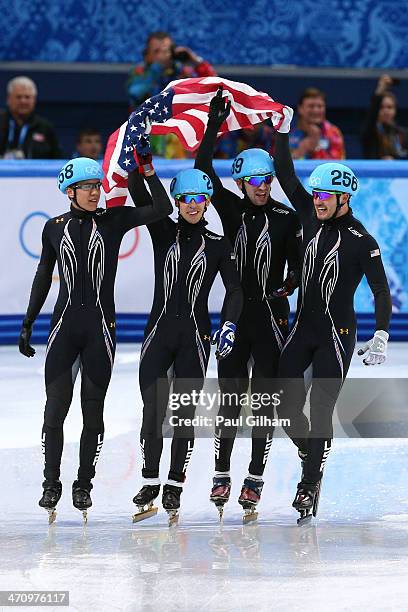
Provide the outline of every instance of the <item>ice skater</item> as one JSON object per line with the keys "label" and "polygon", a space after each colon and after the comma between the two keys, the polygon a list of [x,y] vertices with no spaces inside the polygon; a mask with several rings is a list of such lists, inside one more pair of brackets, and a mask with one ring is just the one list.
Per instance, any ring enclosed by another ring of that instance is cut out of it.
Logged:
{"label": "ice skater", "polygon": [[[212,180],[198,168],[180,171],[172,181],[170,190],[179,213],[177,223],[169,218],[147,225],[154,246],[155,285],[153,305],[146,328],[141,353],[139,377],[143,403],[143,419],[140,437],[143,465],[142,470],[143,486],[133,500],[138,508],[134,521],[140,520],[157,512],[152,503],[160,493],[159,467],[163,446],[162,427],[169,399],[169,384],[167,373],[172,366],[174,375],[173,394],[177,395],[202,390],[210,352],[211,325],[208,310],[208,296],[216,276],[219,271],[226,291],[222,312],[221,328],[215,334],[218,358],[227,360],[233,346],[235,329],[242,307],[242,292],[237,271],[232,256],[232,248],[227,238],[218,235],[207,229],[204,214],[210,204],[213,191]],[[170,467],[167,480],[163,487],[162,505],[169,515],[170,523],[177,521],[181,495],[194,443],[194,427],[187,423],[194,416],[196,407],[192,400],[188,405],[180,406],[175,414],[178,420],[173,434]],[[137,206],[151,201],[140,174],[134,172],[129,175],[129,191]]]}
{"label": "ice skater", "polygon": [[[224,232],[234,246],[235,261],[239,272],[244,295],[244,307],[237,326],[234,348],[228,360],[218,362],[218,375],[221,393],[242,397],[249,387],[249,362],[252,357],[251,393],[273,393],[272,388],[277,373],[279,357],[288,333],[289,302],[287,298],[296,289],[300,263],[300,222],[294,210],[271,198],[270,193],[275,174],[273,158],[264,150],[255,147],[241,152],[232,163],[232,175],[244,197],[225,188],[213,168],[212,161],[218,130],[229,115],[230,103],[222,95],[221,88],[211,101],[207,128],[197,154],[195,166],[208,174],[214,185],[213,203],[222,221]],[[226,419],[224,425],[215,430],[215,472],[210,498],[220,510],[230,497],[231,486],[230,463],[237,427],[226,425],[240,416],[240,403],[224,402],[218,414]],[[255,507],[259,502],[263,486],[263,475],[271,445],[273,430],[254,426],[252,430],[252,458],[238,500],[245,512],[244,521],[256,519]],[[265,415],[273,418],[274,408],[272,404],[263,408]],[[284,280],[286,264],[288,269]]]}
{"label": "ice skater", "polygon": [[[303,264],[296,317],[280,359],[279,375],[283,382],[284,392],[278,413],[281,418],[290,418],[291,424],[288,432],[297,446],[303,463],[302,475],[293,504],[300,514],[300,521],[309,520],[312,514],[316,515],[324,466],[331,447],[333,410],[349,368],[356,341],[356,317],[353,304],[354,294],[365,274],[374,297],[376,324],[374,336],[357,354],[365,356],[364,365],[382,364],[386,359],[389,323],[391,315],[391,298],[378,244],[353,214],[350,203],[359,190],[359,181],[350,167],[339,163],[325,163],[316,167],[308,179],[309,193],[296,177],[289,147],[288,133],[293,110],[285,109],[286,119],[276,135],[275,162],[278,180],[290,201],[299,213],[303,229]],[[310,424],[303,412],[306,396],[303,374],[311,364],[313,369],[310,403]]]}
{"label": "ice skater", "polygon": [[55,519],[55,508],[61,496],[60,466],[63,447],[63,425],[71,403],[75,378],[81,367],[81,400],[83,419],[83,427],[80,444],[78,476],[72,486],[73,505],[83,512],[86,520],[86,511],[92,504],[90,493],[96,465],[102,448],[104,433],[103,411],[105,397],[111,376],[115,351],[115,320],[114,287],[120,244],[125,233],[134,227],[158,220],[168,215],[172,208],[169,198],[153,169],[146,179],[152,192],[151,204],[143,208],[126,207],[107,210],[98,207],[103,169],[92,159],[80,157],[66,162],[58,177],[58,188],[69,197],[70,210],[46,222],[42,235],[42,250],[19,340],[20,353],[28,357],[34,356],[36,350],[29,344],[33,325],[44,303],[50,289],[54,267],[57,261],[60,280],[59,294],[53,312],[46,353],[45,370],[46,402],[42,432],[42,444],[45,460],[43,494],[38,504],[49,511],[50,523]]}

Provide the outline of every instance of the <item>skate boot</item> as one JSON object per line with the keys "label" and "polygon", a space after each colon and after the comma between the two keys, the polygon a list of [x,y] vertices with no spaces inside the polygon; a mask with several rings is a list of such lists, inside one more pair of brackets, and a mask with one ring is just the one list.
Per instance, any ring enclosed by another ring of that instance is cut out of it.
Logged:
{"label": "skate boot", "polygon": [[254,478],[247,477],[244,481],[238,503],[242,506],[244,510],[243,523],[246,524],[257,519],[259,514],[254,510],[259,502],[263,486],[263,480],[254,479]]}
{"label": "skate boot", "polygon": [[231,480],[229,476],[215,476],[213,479],[213,485],[210,496],[210,501],[214,503],[219,513],[220,522],[223,518],[224,506],[228,501],[230,496],[231,488]]}
{"label": "skate boot", "polygon": [[49,524],[51,524],[55,521],[56,517],[56,506],[61,497],[62,491],[62,485],[60,480],[52,480],[46,479],[42,484],[43,489],[43,493],[42,497],[39,501],[39,506],[47,510],[49,517]]}
{"label": "skate boot", "polygon": [[74,507],[81,511],[83,515],[84,523],[87,523],[88,518],[87,514],[87,510],[92,506],[92,502],[91,498],[90,493],[93,487],[90,481],[83,480],[85,481],[75,480],[72,486],[72,499]]}
{"label": "skate boot", "polygon": [[160,489],[160,484],[155,485],[147,485],[143,486],[133,499],[133,503],[138,507],[138,512],[133,515],[133,522],[138,522],[151,517],[157,514],[158,508],[153,505],[154,500],[156,499],[159,493]]}
{"label": "skate boot", "polygon": [[162,505],[168,514],[169,518],[169,526],[176,525],[178,522],[179,515],[178,513],[180,506],[180,498],[182,491],[182,487],[167,484],[163,486]]}
{"label": "skate boot", "polygon": [[309,483],[302,480],[297,486],[297,492],[292,505],[300,514],[300,518],[296,521],[300,525],[310,523],[312,516],[316,516],[319,502],[321,483],[321,479],[316,483]]}

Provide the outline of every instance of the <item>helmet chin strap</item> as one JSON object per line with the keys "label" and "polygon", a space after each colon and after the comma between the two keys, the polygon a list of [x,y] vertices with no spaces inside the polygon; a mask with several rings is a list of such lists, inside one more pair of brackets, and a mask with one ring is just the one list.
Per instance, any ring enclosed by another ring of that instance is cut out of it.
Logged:
{"label": "helmet chin strap", "polygon": [[72,202],[80,209],[85,212],[91,212],[81,206],[78,202],[76,196],[76,191],[77,187],[72,187],[72,188],[74,192],[74,197],[69,199],[72,201],[70,202]]}
{"label": "helmet chin strap", "polygon": [[336,208],[333,214],[330,218],[331,219],[337,218],[338,214],[338,213],[343,206],[349,202],[349,198],[346,202],[341,203],[340,200],[342,194],[336,194]]}

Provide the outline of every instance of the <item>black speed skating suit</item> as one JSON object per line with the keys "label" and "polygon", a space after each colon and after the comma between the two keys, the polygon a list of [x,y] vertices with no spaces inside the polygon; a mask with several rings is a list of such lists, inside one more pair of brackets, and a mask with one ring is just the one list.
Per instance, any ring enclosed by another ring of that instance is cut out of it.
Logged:
{"label": "black speed skating suit", "polygon": [[[207,230],[204,218],[196,224],[190,224],[180,216],[177,223],[169,218],[148,225],[154,249],[155,284],[153,305],[146,328],[142,347],[139,374],[140,384],[144,405],[140,439],[143,461],[142,475],[146,478],[158,478],[163,441],[162,428],[169,397],[168,370],[173,367],[174,380],[172,393],[179,394],[202,390],[210,351],[211,326],[208,311],[208,296],[216,276],[219,271],[226,290],[222,313],[223,321],[237,322],[242,308],[242,292],[233,259],[231,245],[227,239]],[[194,427],[183,424],[183,419],[190,419],[194,417],[195,407],[192,403],[187,406],[182,406],[174,413],[178,419],[173,436],[169,480],[183,483],[194,442]],[[150,199],[140,176],[133,172],[129,177],[129,191],[137,206]]]}
{"label": "black speed skating suit", "polygon": [[[316,219],[312,196],[304,188],[295,174],[288,143],[288,134],[276,134],[275,162],[278,179],[287,196],[300,215],[303,229],[303,264],[296,317],[281,356],[280,365],[280,376],[287,381],[279,412],[281,417],[291,419],[291,426],[288,432],[302,451],[309,453],[305,467],[304,480],[312,483],[318,481],[331,446],[332,430],[332,416],[336,400],[348,371],[356,340],[356,317],[353,304],[354,294],[364,274],[375,297],[376,330],[388,331],[391,312],[390,293],[377,242],[354,216],[351,210],[345,215],[322,222]],[[311,407],[311,429],[303,411],[306,395],[303,376],[309,365],[313,365],[313,378],[310,401]],[[309,434],[309,443],[305,441]]]}
{"label": "black speed skating suit", "polygon": [[78,479],[87,481],[94,477],[96,464],[102,447],[104,431],[103,414],[104,401],[111,375],[115,351],[115,320],[114,287],[120,244],[125,233],[132,228],[161,218],[167,215],[171,209],[170,201],[158,178],[154,176],[148,179],[153,196],[154,205],[140,209],[129,207],[109,209],[98,209],[94,212],[88,212],[72,207],[69,212],[49,220],[45,225],[42,237],[42,253],[33,284],[25,321],[31,324],[35,321],[49,292],[54,266],[57,261],[60,282],[59,293],[52,316],[45,363],[46,402],[42,438],[43,451],[45,455],[44,478],[52,480],[59,478],[63,441],[63,424],[71,403],[75,377],[81,366],[81,399],[83,418],[83,428],[80,446],[80,463]]}
{"label": "black speed skating suit", "polygon": [[[244,295],[244,306],[237,327],[234,347],[228,359],[219,362],[218,373],[220,388],[223,393],[235,393],[239,396],[247,392],[249,381],[248,362],[253,359],[251,387],[251,393],[273,393],[271,382],[277,375],[279,357],[288,333],[289,301],[285,298],[269,299],[273,291],[283,286],[285,266],[297,276],[300,263],[300,225],[296,212],[281,203],[271,199],[263,206],[253,205],[245,193],[244,199],[225,188],[212,167],[212,157],[218,129],[209,124],[197,154],[195,166],[208,174],[213,182],[214,190],[212,201],[222,221],[224,232],[234,246],[234,253]],[[262,476],[272,440],[272,431],[267,432],[255,426],[252,430],[252,455],[249,473]],[[232,426],[225,426],[216,431],[215,448],[215,470],[222,472],[229,472],[231,455],[237,428]],[[220,415],[228,419],[236,419],[240,412],[240,405],[228,403],[220,408]],[[253,413],[273,417],[273,405]]]}

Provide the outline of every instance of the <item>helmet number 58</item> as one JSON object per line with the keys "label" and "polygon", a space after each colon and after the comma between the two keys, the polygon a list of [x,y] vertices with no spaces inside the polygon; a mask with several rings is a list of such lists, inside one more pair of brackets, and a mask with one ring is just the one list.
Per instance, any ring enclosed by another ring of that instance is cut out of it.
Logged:
{"label": "helmet number 58", "polygon": [[72,178],[73,176],[73,164],[67,164],[67,165],[59,175],[59,184],[63,183],[63,181],[67,179],[68,180]]}

